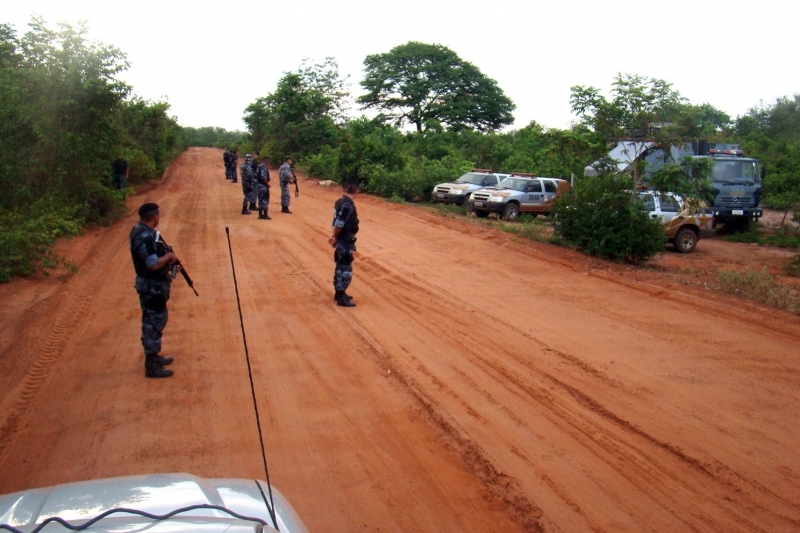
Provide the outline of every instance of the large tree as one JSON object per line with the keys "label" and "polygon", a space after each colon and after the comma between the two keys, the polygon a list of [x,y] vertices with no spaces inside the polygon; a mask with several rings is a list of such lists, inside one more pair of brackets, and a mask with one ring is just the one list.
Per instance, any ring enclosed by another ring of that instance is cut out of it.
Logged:
{"label": "large tree", "polygon": [[364,109],[377,109],[400,127],[407,122],[413,124],[419,133],[428,128],[443,125],[452,130],[476,129],[480,131],[494,131],[513,122],[512,112],[516,107],[494,81],[483,74],[477,67],[462,59],[454,52],[445,46],[412,41],[394,48],[387,53],[366,56],[365,62],[365,78],[360,85],[368,92],[357,99]]}
{"label": "large tree", "polygon": [[259,98],[245,109],[244,119],[252,138],[254,147],[260,149],[265,143],[274,156],[316,154],[322,147],[336,144],[339,133],[336,123],[343,120],[349,96],[345,81],[339,77],[337,64],[331,57],[321,64],[309,65],[305,60],[298,71],[286,73],[279,81],[276,90],[265,97]]}

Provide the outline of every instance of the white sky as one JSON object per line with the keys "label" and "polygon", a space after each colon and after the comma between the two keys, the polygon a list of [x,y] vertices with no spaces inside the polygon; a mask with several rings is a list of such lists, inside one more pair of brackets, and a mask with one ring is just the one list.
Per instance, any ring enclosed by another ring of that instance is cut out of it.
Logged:
{"label": "white sky", "polygon": [[282,2],[239,0],[232,2],[153,0],[0,0],[0,23],[12,23],[19,36],[27,31],[31,14],[40,14],[51,27],[62,21],[75,25],[80,19],[89,22],[91,39],[114,45],[126,53],[132,66],[122,77],[145,99],[167,99],[181,124],[245,130],[241,118],[246,105],[273,91],[283,73],[296,70],[305,57],[320,62],[328,55],[338,60],[342,75],[349,74],[353,93],[359,95],[365,55],[385,52],[410,40],[443,44],[493,78],[517,106],[515,127],[523,127],[533,120],[547,127],[567,128],[574,120],[569,103],[571,85],[592,85],[607,91],[616,72],[666,79],[694,104],[709,103],[735,117],[760,103],[800,92],[800,72],[795,63],[800,47],[800,0],[725,1],[685,0],[654,2],[619,0],[485,0],[481,1],[405,0],[390,2],[378,0],[297,0]]}

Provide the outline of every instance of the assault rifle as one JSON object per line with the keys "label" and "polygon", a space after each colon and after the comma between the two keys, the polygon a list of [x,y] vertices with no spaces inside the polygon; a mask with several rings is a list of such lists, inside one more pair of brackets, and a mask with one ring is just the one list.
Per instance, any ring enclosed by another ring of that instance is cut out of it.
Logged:
{"label": "assault rifle", "polygon": [[293,168],[292,169],[292,173],[293,179],[295,186],[295,197],[299,197],[299,191],[297,179],[296,175]]}
{"label": "assault rifle", "polygon": [[[178,271],[178,267],[180,266],[180,272],[183,277],[191,289],[194,291],[195,295],[199,297],[199,295],[194,287],[193,282],[191,278],[188,274],[185,269],[179,261],[173,263],[171,273],[172,278],[175,279],[177,275]],[[172,247],[167,244],[163,239],[160,232],[156,232],[156,244],[161,244],[164,248],[167,253],[173,252]]]}

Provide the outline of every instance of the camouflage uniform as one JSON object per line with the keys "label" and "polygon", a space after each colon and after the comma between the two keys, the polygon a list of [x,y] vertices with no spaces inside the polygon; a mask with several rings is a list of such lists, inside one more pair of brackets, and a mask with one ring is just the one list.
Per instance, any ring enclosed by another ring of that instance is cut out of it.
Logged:
{"label": "camouflage uniform", "polygon": [[156,245],[156,230],[140,222],[132,230],[129,238],[131,254],[136,272],[135,288],[139,296],[140,305],[142,312],[142,332],[141,339],[146,357],[145,366],[155,358],[161,352],[161,338],[168,319],[167,302],[169,298],[172,279],[168,267],[155,272],[150,269],[166,251],[163,247]]}
{"label": "camouflage uniform", "polygon": [[353,270],[352,265],[354,257],[356,237],[359,227],[359,223],[355,204],[353,199],[346,194],[335,203],[332,226],[341,228],[335,244],[334,259],[336,265],[333,280],[334,288],[337,293],[345,292],[351,283]]}
{"label": "camouflage uniform", "polygon": [[237,173],[238,153],[234,151],[235,152],[231,152],[230,159],[230,172],[231,178],[233,183],[237,183]]}
{"label": "camouflage uniform", "polygon": [[293,173],[290,165],[286,161],[279,169],[279,180],[281,191],[281,205],[284,210],[289,208],[291,196],[289,190],[289,184],[293,178]]}
{"label": "camouflage uniform", "polygon": [[267,185],[270,181],[270,175],[267,165],[263,162],[261,162],[256,169],[254,177],[255,185],[258,196],[258,200],[259,218],[268,218],[269,190]]}
{"label": "camouflage uniform", "polygon": [[254,183],[254,177],[249,161],[245,161],[245,163],[240,166],[240,172],[242,183],[244,198],[242,206],[243,210],[247,209],[249,204],[250,209],[254,209],[257,199],[257,195]]}
{"label": "camouflage uniform", "polygon": [[226,180],[231,178],[230,167],[230,158],[231,154],[230,153],[227,149],[223,154],[223,162],[225,170],[225,176]]}

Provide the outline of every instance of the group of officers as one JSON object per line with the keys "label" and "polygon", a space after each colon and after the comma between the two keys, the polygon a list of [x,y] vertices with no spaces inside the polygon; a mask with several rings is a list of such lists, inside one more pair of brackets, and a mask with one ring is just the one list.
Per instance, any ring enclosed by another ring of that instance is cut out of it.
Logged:
{"label": "group of officers", "polygon": [[[141,340],[145,354],[145,377],[158,378],[173,376],[173,370],[165,368],[173,362],[173,357],[161,355],[161,339],[168,319],[167,302],[170,296],[171,282],[181,268],[177,255],[164,242],[156,229],[160,220],[160,207],[156,204],[148,201],[138,209],[139,221],[130,232],[129,243],[136,277],[134,286],[138,294],[142,316],[142,329]],[[335,202],[330,236],[327,242],[334,248],[334,301],[340,307],[356,307],[352,297],[346,292],[352,280],[356,235],[360,229],[355,203],[359,190],[358,182],[353,181],[345,186],[343,196]],[[245,162],[240,168],[245,197],[242,208],[242,214],[249,214],[258,200],[259,219],[271,219],[267,214],[270,182],[267,156],[259,163],[258,151],[245,156]],[[289,213],[290,196],[288,186],[297,179],[291,168],[292,158],[287,156],[279,171],[282,213]],[[232,159],[235,165],[238,158],[235,151],[226,151],[226,177],[236,183],[236,168],[230,176],[227,163]]]}
{"label": "group of officers", "polygon": [[[242,204],[241,215],[249,215],[254,210],[258,209],[258,219],[271,220],[268,210],[270,195],[270,185],[269,157],[265,157],[259,162],[260,153],[256,151],[252,155],[248,153],[244,158],[244,162],[239,168],[244,198]],[[281,213],[292,214],[289,208],[291,200],[289,189],[290,184],[297,184],[297,179],[292,167],[293,161],[290,156],[286,156],[278,171],[278,177],[281,190]],[[238,155],[236,150],[226,150],[223,155],[223,160],[225,167],[225,177],[237,184],[237,169]]]}

